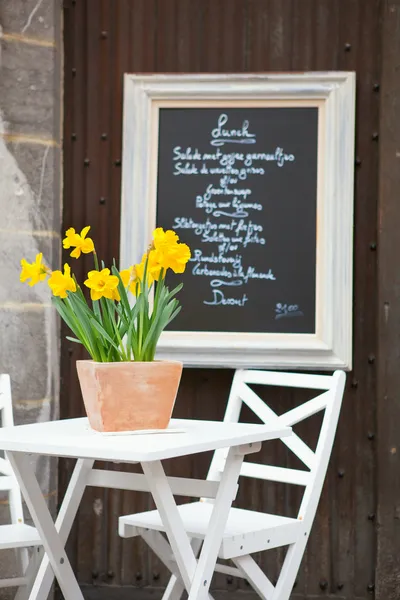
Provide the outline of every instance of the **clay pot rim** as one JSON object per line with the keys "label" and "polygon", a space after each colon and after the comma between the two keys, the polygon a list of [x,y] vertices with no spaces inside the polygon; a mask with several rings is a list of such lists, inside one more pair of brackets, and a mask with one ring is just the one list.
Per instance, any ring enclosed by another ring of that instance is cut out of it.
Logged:
{"label": "clay pot rim", "polygon": [[78,363],[91,363],[97,366],[105,366],[109,367],[113,365],[118,366],[129,364],[144,365],[148,366],[149,365],[163,365],[167,364],[178,365],[183,366],[183,361],[169,360],[163,359],[151,361],[134,361],[136,360],[129,361],[125,361],[101,362],[95,361],[91,359],[80,359],[75,362]]}

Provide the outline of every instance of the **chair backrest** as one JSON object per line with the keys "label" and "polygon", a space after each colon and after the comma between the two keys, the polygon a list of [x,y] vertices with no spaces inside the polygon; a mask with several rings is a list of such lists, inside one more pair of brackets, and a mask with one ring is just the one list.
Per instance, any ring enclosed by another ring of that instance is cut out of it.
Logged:
{"label": "chair backrest", "polygon": [[[5,457],[0,457],[0,491],[6,491],[8,495],[11,517],[11,523],[16,524],[24,522],[22,502],[20,490],[12,469],[10,464]],[[12,403],[10,378],[8,374],[0,374],[0,426],[9,427],[14,425]]]}
{"label": "chair backrest", "polygon": [[[335,436],[345,384],[345,372],[337,371],[332,375],[320,375],[249,370],[237,370],[234,376],[225,414],[224,421],[238,422],[243,404],[247,405],[263,423],[274,423],[287,426],[293,426],[319,412],[324,411],[322,423],[315,452],[296,434],[280,439],[304,464],[308,470],[303,470],[244,462],[241,471],[242,476],[303,486],[305,489],[297,518],[311,525],[314,518],[321,493]],[[318,396],[279,416],[248,386],[254,384],[323,391]],[[220,450],[214,454],[208,477],[212,479],[218,479],[226,457],[226,451]]]}

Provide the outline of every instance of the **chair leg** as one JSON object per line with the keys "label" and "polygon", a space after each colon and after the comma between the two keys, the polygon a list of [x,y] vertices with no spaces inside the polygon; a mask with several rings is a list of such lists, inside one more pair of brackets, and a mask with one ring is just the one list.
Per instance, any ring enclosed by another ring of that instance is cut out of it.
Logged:
{"label": "chair leg", "polygon": [[26,580],[26,584],[24,586],[20,586],[15,596],[14,600],[28,600],[34,582],[43,556],[43,548],[39,546],[32,549],[32,555],[27,568],[24,574]]}
{"label": "chair leg", "polygon": [[[181,597],[185,589],[182,581],[180,577],[175,574],[172,574],[167,587],[161,600],[180,600]],[[201,549],[202,541],[198,539],[192,539],[191,544],[192,548],[195,555],[197,557]],[[209,593],[209,600],[212,600],[212,597]]]}
{"label": "chair leg", "polygon": [[21,572],[25,574],[28,568],[30,563],[29,558],[29,553],[28,548],[21,548],[17,550],[18,559],[18,563],[20,571]]}
{"label": "chair leg", "polygon": [[165,537],[158,531],[152,530],[141,530],[140,535],[146,543],[157,556],[162,563],[166,566],[171,573],[179,575],[178,569],[173,557],[173,553],[169,544]]}
{"label": "chair leg", "polygon": [[240,569],[247,580],[260,597],[264,600],[289,600],[302,559],[305,549],[308,536],[304,536],[304,539],[300,539],[296,542],[290,545],[281,570],[278,581],[275,587],[259,567],[252,557],[248,555],[232,559],[236,567]]}
{"label": "chair leg", "polygon": [[[171,571],[171,577],[161,600],[180,600],[181,597],[185,589],[182,579],[180,578],[176,563],[173,559],[173,555],[172,550],[168,542],[160,532],[152,530],[142,530],[140,535],[157,556],[162,563]],[[202,541],[198,539],[192,539],[191,544],[195,556],[197,557],[201,549]],[[213,597],[209,593],[208,600],[213,600]]]}
{"label": "chair leg", "polygon": [[172,574],[166,589],[162,597],[162,600],[180,600],[181,597],[185,589],[182,581],[176,575]]}
{"label": "chair leg", "polygon": [[248,582],[263,600],[271,600],[276,597],[274,595],[275,589],[273,585],[265,574],[250,555],[247,555],[231,559],[235,565],[243,574]]}
{"label": "chair leg", "polygon": [[304,553],[306,546],[308,536],[304,535],[304,537],[293,544],[290,545],[286,555],[280,575],[271,600],[289,600]]}
{"label": "chair leg", "polygon": [[[182,595],[185,590],[182,580],[173,574],[170,579],[166,589],[163,596],[162,595],[162,600],[180,600]],[[212,595],[208,592],[208,600],[214,600]]]}

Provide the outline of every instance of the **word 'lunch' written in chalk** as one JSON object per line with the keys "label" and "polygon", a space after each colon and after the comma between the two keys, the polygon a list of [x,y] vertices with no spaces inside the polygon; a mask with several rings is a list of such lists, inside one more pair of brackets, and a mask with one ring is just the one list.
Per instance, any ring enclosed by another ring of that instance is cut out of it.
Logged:
{"label": "word 'lunch' written in chalk", "polygon": [[[266,330],[271,322],[276,331],[286,327],[281,323],[304,319],[305,308],[300,290],[287,290],[287,272],[282,268],[286,252],[285,243],[277,244],[274,220],[274,208],[287,201],[285,188],[280,190],[279,180],[288,181],[292,177],[299,159],[298,144],[290,144],[290,140],[279,139],[279,132],[273,130],[269,139],[268,124],[261,117],[269,109],[234,109],[223,111],[212,109],[196,109],[200,119],[192,126],[192,140],[188,135],[188,130],[177,118],[175,128],[163,128],[163,113],[171,112],[167,109],[160,111],[159,177],[158,184],[158,224],[175,230],[182,240],[190,244],[192,255],[185,277],[182,304],[187,310],[195,310],[200,317],[202,330],[221,330],[223,322],[232,327],[235,320],[249,322],[248,331],[256,329],[255,321],[259,312],[259,326]],[[187,117],[192,109],[177,110]],[[286,306],[295,306],[296,310],[282,310]],[[167,136],[168,144],[163,144],[163,136]],[[170,192],[162,189],[163,183]]]}

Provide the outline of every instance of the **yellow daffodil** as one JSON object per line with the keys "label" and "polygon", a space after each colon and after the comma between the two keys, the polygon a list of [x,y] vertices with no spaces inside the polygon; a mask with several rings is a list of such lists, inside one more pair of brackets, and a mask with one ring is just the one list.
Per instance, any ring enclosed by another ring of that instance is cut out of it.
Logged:
{"label": "yellow daffodil", "polygon": [[171,269],[175,273],[182,273],[185,271],[186,265],[191,256],[190,249],[186,244],[180,243],[170,247],[166,247],[161,251],[155,251],[158,263],[164,270]]}
{"label": "yellow daffodil", "polygon": [[140,286],[138,278],[137,271],[135,266],[132,266],[127,269],[121,271],[120,274],[124,287],[127,288],[135,295],[138,288],[140,290],[137,286],[138,285]]}
{"label": "yellow daffodil", "polygon": [[140,285],[144,280],[144,275],[146,267],[146,260],[147,262],[147,286],[150,287],[154,282],[159,280],[161,269],[162,268],[157,259],[156,253],[154,250],[150,250],[150,251],[142,256],[142,261],[134,266],[134,277],[130,289],[132,293],[136,294],[136,292],[140,293]]}
{"label": "yellow daffodil", "polygon": [[110,269],[105,268],[100,271],[95,270],[88,272],[88,279],[84,283],[91,291],[91,300],[98,300],[103,297],[113,300],[119,301],[120,297],[117,289],[119,282],[119,277],[110,274]]}
{"label": "yellow daffodil", "polygon": [[148,253],[143,254],[141,263],[135,265],[121,271],[120,274],[124,287],[128,289],[134,294],[140,293],[140,286],[144,279],[144,274],[146,266],[146,260],[147,262],[147,284],[149,288],[155,281],[158,281],[160,274],[162,268],[157,259],[157,252],[151,249]]}
{"label": "yellow daffodil", "polygon": [[167,269],[171,269],[176,273],[183,273],[187,263],[191,255],[189,247],[185,244],[179,242],[179,237],[174,231],[170,230],[165,231],[161,228],[156,228],[153,233],[153,240],[147,253],[143,254],[141,262],[120,272],[121,279],[125,287],[129,289],[135,295],[140,293],[140,289],[144,279],[144,274],[147,260],[147,286],[150,287],[154,282],[159,280],[162,269],[164,277]]}
{"label": "yellow daffodil", "polygon": [[124,286],[126,288],[131,285],[132,282],[135,278],[135,268],[132,266],[127,269],[120,271],[120,276]]}
{"label": "yellow daffodil", "polygon": [[160,227],[153,230],[153,242],[155,250],[162,250],[165,248],[178,243],[179,239],[178,235],[174,231],[170,230],[165,231]]}
{"label": "yellow daffodil", "polygon": [[165,270],[170,269],[177,273],[183,273],[191,255],[189,247],[183,243],[179,243],[179,238],[176,233],[171,230],[164,231],[162,228],[156,228],[153,233],[153,242],[155,255],[154,260]]}
{"label": "yellow daffodil", "polygon": [[[147,258],[147,270],[148,276],[151,282],[158,281],[160,274],[162,266],[158,259],[157,252],[154,250],[150,250],[148,253],[143,255],[141,264],[136,266],[136,270],[139,276],[143,277],[146,260]],[[137,271],[139,266],[139,272]]]}
{"label": "yellow daffodil", "polygon": [[20,281],[24,282],[28,279],[32,279],[28,283],[31,287],[35,285],[40,281],[44,281],[49,270],[42,262],[43,255],[44,254],[40,253],[36,255],[35,263],[28,263],[25,258],[21,260],[21,268]]}
{"label": "yellow daffodil", "polygon": [[69,228],[66,232],[66,236],[63,241],[63,245],[64,249],[68,249],[74,247],[75,249],[71,252],[70,256],[75,258],[79,258],[82,253],[89,253],[94,252],[94,244],[92,238],[85,238],[90,229],[90,226],[86,226],[88,227],[83,228],[80,234],[76,233],[74,228]]}
{"label": "yellow daffodil", "polygon": [[65,263],[64,268],[64,273],[59,270],[53,271],[48,281],[48,284],[52,291],[54,296],[58,296],[61,298],[67,298],[67,291],[76,292],[76,284],[71,275],[71,270],[69,265]]}

